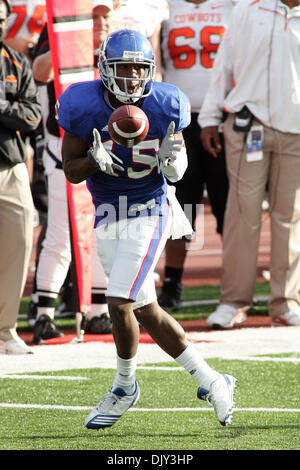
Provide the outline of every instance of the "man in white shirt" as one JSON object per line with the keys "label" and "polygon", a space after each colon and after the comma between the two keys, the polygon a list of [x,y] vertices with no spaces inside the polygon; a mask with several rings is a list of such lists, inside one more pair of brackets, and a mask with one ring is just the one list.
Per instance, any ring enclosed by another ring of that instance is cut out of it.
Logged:
{"label": "man in white shirt", "polygon": [[216,158],[221,148],[217,130],[224,108],[229,114],[224,126],[227,168],[230,186],[225,217],[223,237],[223,263],[220,306],[207,320],[207,325],[216,328],[229,328],[246,319],[246,311],[252,304],[257,272],[257,257],[261,223],[261,209],[266,183],[269,188],[271,227],[270,296],[268,307],[273,323],[278,325],[300,325],[300,119],[300,0],[241,0],[233,11],[230,22],[216,57],[210,86],[202,107],[198,121],[202,128],[202,139],[204,147]]}

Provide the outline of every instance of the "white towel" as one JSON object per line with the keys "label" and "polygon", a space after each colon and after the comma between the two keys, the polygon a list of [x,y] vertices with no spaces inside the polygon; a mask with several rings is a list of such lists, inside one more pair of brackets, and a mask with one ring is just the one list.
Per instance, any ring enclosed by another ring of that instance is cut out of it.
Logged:
{"label": "white towel", "polygon": [[170,235],[172,239],[177,239],[183,237],[183,236],[190,237],[194,234],[194,232],[190,223],[178,201],[176,197],[176,187],[167,185],[167,196],[170,206],[172,217],[172,223],[170,229]]}

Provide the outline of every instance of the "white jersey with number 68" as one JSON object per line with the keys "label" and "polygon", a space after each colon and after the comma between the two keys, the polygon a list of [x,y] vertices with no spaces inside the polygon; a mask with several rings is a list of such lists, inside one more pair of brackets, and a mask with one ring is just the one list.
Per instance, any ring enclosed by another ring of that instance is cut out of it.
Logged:
{"label": "white jersey with number 68", "polygon": [[193,112],[198,112],[202,105],[204,97],[209,85],[211,72],[218,47],[225,32],[232,10],[237,2],[233,0],[207,0],[202,3],[193,3],[187,0],[168,0],[170,11],[169,19],[162,23],[162,52],[164,63],[164,81],[177,85],[188,95]]}

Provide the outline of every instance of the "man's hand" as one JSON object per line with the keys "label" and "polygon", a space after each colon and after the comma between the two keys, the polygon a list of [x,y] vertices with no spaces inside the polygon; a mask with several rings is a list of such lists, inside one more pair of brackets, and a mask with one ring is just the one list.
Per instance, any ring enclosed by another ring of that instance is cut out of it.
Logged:
{"label": "man's hand", "polygon": [[168,127],[166,135],[163,140],[160,149],[158,153],[160,163],[160,167],[166,167],[177,159],[177,154],[181,149],[183,144],[183,140],[176,140],[174,136],[175,125],[174,121],[171,121]]}
{"label": "man's hand", "polygon": [[201,138],[204,149],[208,152],[214,157],[216,158],[220,152],[222,148],[219,138],[218,126],[210,126],[203,128],[201,134]]}
{"label": "man's hand", "polygon": [[124,168],[116,163],[114,163],[112,158],[116,159],[119,163],[123,163],[121,159],[120,159],[111,152],[108,153],[105,149],[102,143],[100,135],[97,129],[94,128],[93,133],[94,139],[93,144],[93,148],[89,150],[87,154],[90,161],[93,167],[100,169],[101,171],[110,175],[114,175],[114,170],[124,171]]}

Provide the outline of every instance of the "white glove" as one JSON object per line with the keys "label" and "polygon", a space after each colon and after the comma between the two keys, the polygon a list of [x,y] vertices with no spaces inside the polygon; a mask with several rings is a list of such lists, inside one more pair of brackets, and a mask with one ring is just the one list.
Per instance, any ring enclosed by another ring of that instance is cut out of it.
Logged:
{"label": "white glove", "polygon": [[96,128],[94,128],[93,133],[94,139],[93,143],[93,147],[86,153],[93,167],[100,169],[101,171],[110,175],[114,175],[114,170],[124,171],[124,168],[116,163],[114,163],[112,158],[116,159],[118,162],[123,163],[121,159],[120,159],[111,152],[106,151],[102,143],[100,134]]}
{"label": "white glove", "polygon": [[177,158],[178,154],[182,148],[183,142],[182,140],[174,140],[175,121],[171,121],[168,127],[166,135],[163,140],[160,149],[158,153],[159,162],[160,164],[160,168],[166,167],[174,162]]}

